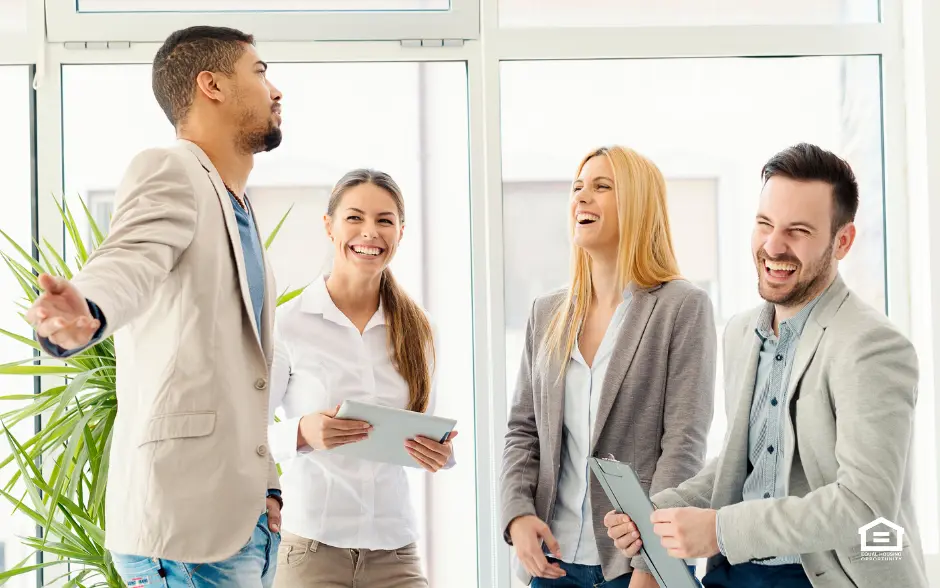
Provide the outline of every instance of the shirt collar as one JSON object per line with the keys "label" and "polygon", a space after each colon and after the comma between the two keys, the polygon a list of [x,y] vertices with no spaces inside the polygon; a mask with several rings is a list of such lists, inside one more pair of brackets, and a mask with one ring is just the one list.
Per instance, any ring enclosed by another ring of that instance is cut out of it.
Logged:
{"label": "shirt collar", "polygon": [[[349,318],[338,309],[332,299],[326,286],[326,280],[329,274],[323,274],[316,279],[307,287],[302,295],[301,308],[306,313],[321,315],[324,319],[346,327],[355,328]],[[381,299],[378,308],[364,330],[365,331],[377,326],[386,325],[386,320]]]}
{"label": "shirt collar", "polygon": [[[787,329],[797,336],[800,336],[812,312],[828,289],[828,288],[806,304],[795,316],[781,322],[779,327],[781,331]],[[773,303],[766,302],[763,307],[759,316],[755,333],[762,343],[769,338],[774,338],[773,327],[773,319],[775,315],[775,308]]]}

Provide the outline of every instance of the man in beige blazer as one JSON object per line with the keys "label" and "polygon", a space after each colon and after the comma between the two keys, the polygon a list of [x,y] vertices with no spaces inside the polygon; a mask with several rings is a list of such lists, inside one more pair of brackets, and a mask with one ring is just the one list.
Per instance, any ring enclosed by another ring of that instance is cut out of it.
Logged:
{"label": "man in beige blazer", "polygon": [[[728,430],[722,452],[693,479],[651,497],[658,508],[652,516],[656,536],[640,539],[661,542],[675,558],[709,558],[703,583],[706,588],[884,587],[927,588],[923,556],[911,495],[912,439],[918,370],[914,347],[883,315],[850,290],[838,274],[838,262],[849,252],[855,237],[854,217],[858,204],[858,188],[848,163],[814,145],[800,144],[775,155],[763,168],[764,186],[751,243],[764,305],[732,318],[724,334],[724,369]],[[618,548],[644,570],[630,519],[613,513],[604,520]],[[637,573],[632,588],[657,585],[649,573]]]}
{"label": "man in beige blazer", "polygon": [[108,520],[106,545],[127,585],[263,587],[273,584],[280,520],[279,481],[267,442],[268,377],[271,361],[276,288],[244,189],[256,154],[280,144],[280,92],[265,79],[266,64],[259,59],[250,35],[226,28],[196,27],[173,33],[157,53],[153,65],[154,95],[177,131],[178,141],[170,147],[146,150],[133,159],[117,191],[118,202],[108,237],[72,281],[45,275],[39,278],[44,292],[27,314],[47,352],[60,357],[75,354],[114,334],[118,361],[117,406],[106,507]]}

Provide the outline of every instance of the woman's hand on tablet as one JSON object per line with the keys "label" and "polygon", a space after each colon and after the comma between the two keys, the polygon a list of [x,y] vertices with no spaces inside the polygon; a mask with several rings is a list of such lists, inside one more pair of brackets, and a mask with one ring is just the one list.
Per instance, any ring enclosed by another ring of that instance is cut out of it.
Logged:
{"label": "woman's hand on tablet", "polygon": [[452,440],[457,436],[457,431],[452,431],[443,444],[425,437],[418,437],[413,440],[409,440],[405,442],[406,449],[413,458],[425,469],[433,473],[436,472],[445,466],[453,454]]}
{"label": "woman's hand on tablet", "polygon": [[334,418],[340,408],[338,406],[332,410],[308,414],[301,418],[299,425],[299,432],[306,444],[316,450],[326,450],[343,445],[360,441],[366,439],[371,428],[371,424],[361,421]]}

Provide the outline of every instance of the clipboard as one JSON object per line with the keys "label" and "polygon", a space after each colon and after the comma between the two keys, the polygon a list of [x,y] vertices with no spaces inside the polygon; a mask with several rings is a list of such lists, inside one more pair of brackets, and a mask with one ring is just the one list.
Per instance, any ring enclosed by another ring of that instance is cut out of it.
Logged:
{"label": "clipboard", "polygon": [[699,584],[690,572],[684,560],[670,556],[654,532],[650,517],[655,508],[632,468],[628,465],[614,460],[590,457],[589,464],[596,477],[616,510],[629,516],[636,526],[642,540],[641,553],[651,573],[661,588],[699,588]]}
{"label": "clipboard", "polygon": [[441,443],[445,441],[456,425],[456,420],[400,409],[348,400],[341,404],[335,418],[366,421],[373,426],[367,439],[329,449],[325,453],[354,457],[365,460],[421,469],[422,467],[407,451],[404,444],[406,440],[421,436],[437,440]]}

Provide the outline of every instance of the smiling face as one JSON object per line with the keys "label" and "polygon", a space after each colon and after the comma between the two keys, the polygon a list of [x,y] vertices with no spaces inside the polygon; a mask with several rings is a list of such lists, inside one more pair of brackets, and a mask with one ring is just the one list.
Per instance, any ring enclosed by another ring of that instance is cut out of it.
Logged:
{"label": "smiling face", "polygon": [[851,222],[843,226],[833,235],[833,198],[831,185],[821,181],[800,181],[781,176],[774,176],[765,183],[752,236],[752,251],[759,279],[759,292],[762,298],[781,307],[799,307],[810,301],[823,291],[835,277],[837,262],[846,255],[854,239],[855,229]]}
{"label": "smiling face", "polygon": [[392,194],[380,186],[366,182],[347,188],[338,198],[332,213],[324,216],[325,228],[336,249],[334,271],[348,271],[360,272],[370,275],[379,275],[388,265],[394,256],[403,233],[403,225],[398,205]]}
{"label": "smiling face", "polygon": [[574,223],[574,244],[584,249],[591,255],[603,255],[616,257],[619,240],[619,220],[613,170],[607,155],[598,155],[588,160],[583,166],[572,187],[570,210]]}

